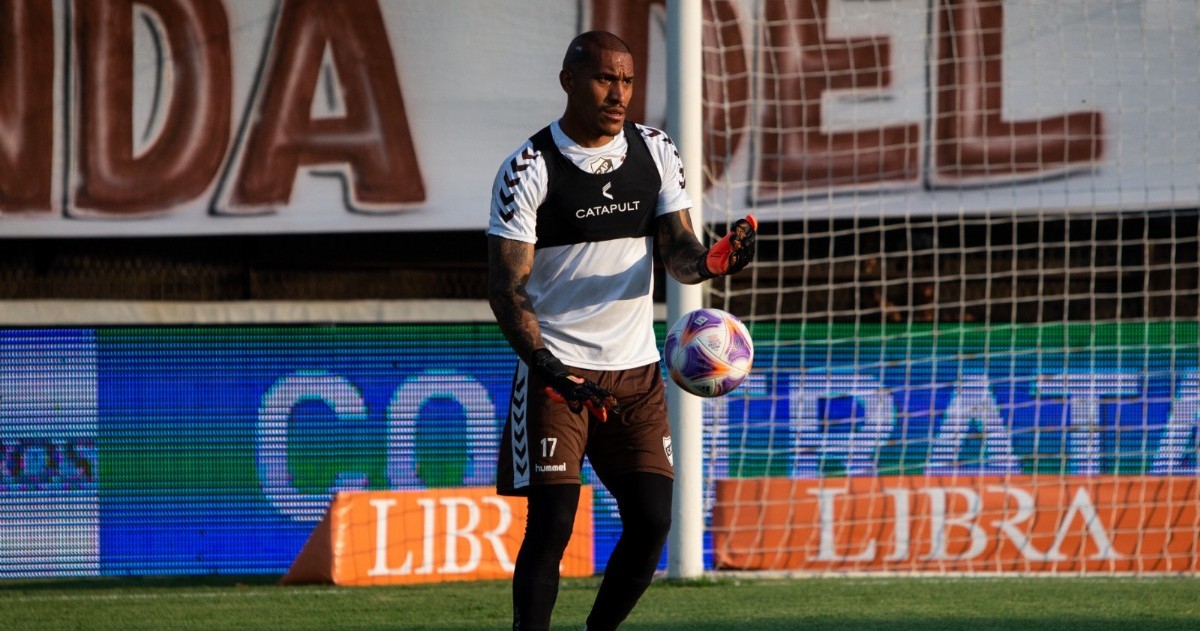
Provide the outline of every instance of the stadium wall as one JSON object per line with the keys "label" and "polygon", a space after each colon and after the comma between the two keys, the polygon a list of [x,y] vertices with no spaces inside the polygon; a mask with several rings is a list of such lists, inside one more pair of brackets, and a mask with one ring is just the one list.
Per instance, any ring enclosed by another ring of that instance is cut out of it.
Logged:
{"label": "stadium wall", "polygon": [[[284,572],[331,495],[340,489],[486,487],[484,457],[507,400],[508,355],[484,304],[487,200],[500,159],[562,109],[556,78],[562,45],[582,28],[607,27],[631,41],[642,83],[629,117],[664,127],[662,1],[456,0],[457,4],[392,0],[56,0],[19,0],[0,7],[13,32],[0,46],[5,151],[0,188],[0,577]],[[762,225],[758,260],[745,275],[710,286],[708,299],[751,322],[758,350],[755,375],[737,394],[705,405],[705,568],[801,571],[1197,572],[1199,239],[1198,10],[1191,0],[1131,2],[711,0],[705,3],[705,174],[710,226],[754,209]],[[980,98],[997,138],[1031,149],[971,164],[968,138],[942,136],[971,117],[952,97]],[[601,564],[614,536],[615,510],[596,487],[594,556]],[[1066,161],[1041,157],[1069,121],[1085,122]],[[360,134],[364,111],[390,123],[379,135]],[[821,94],[814,109],[786,96],[805,85]],[[393,158],[385,178],[370,169],[376,148]],[[769,142],[788,147],[767,161],[755,154]],[[870,150],[845,162],[847,138]],[[287,155],[286,131],[310,152]]]}

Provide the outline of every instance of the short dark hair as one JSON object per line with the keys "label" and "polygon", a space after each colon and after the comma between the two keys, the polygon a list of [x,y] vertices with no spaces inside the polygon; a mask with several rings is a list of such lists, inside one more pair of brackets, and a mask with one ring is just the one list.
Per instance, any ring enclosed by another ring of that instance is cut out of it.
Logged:
{"label": "short dark hair", "polygon": [[562,68],[566,70],[572,70],[597,59],[601,51],[611,51],[631,54],[631,50],[625,41],[616,35],[606,31],[589,31],[576,36],[569,45],[563,59]]}

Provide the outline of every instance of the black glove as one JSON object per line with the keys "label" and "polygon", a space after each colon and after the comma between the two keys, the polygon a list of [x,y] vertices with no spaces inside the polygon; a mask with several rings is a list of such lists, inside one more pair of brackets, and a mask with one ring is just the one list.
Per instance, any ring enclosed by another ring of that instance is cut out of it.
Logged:
{"label": "black glove", "polygon": [[589,380],[570,374],[562,362],[547,349],[543,348],[533,352],[531,367],[547,385],[546,392],[554,400],[565,403],[573,411],[577,412],[586,407],[591,413],[602,421],[606,421],[608,409],[620,414],[620,407],[614,396],[608,391]]}
{"label": "black glove", "polygon": [[699,266],[700,277],[706,279],[721,275],[727,275],[739,272],[754,258],[757,221],[752,214],[734,223],[731,230],[708,250]]}

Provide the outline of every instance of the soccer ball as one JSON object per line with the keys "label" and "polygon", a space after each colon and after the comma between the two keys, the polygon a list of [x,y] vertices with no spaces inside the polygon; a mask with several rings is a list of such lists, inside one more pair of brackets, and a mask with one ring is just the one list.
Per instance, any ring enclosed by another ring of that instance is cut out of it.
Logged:
{"label": "soccer ball", "polygon": [[670,329],[666,338],[664,352],[669,375],[684,390],[700,397],[716,397],[724,395],[738,387],[750,373],[753,357],[753,342],[747,329],[741,321],[730,313],[718,309],[706,308],[692,311],[679,318]]}

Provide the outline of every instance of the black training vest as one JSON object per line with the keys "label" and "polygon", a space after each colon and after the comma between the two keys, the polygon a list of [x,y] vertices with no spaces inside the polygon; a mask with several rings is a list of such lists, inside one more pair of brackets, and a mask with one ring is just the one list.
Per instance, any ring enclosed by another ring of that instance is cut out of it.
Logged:
{"label": "black training vest", "polygon": [[628,148],[624,163],[614,170],[603,174],[594,174],[583,171],[561,153],[555,143],[549,125],[531,138],[533,149],[542,153],[547,171],[547,195],[537,210],[536,249],[633,237],[650,237],[661,184],[658,169],[639,131],[633,123],[627,122],[623,126]]}

